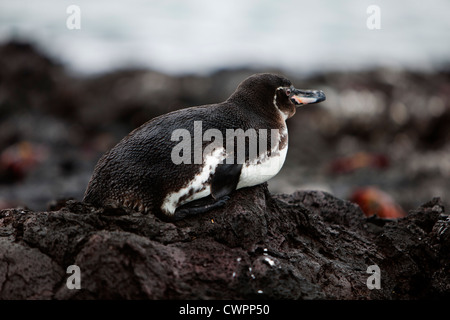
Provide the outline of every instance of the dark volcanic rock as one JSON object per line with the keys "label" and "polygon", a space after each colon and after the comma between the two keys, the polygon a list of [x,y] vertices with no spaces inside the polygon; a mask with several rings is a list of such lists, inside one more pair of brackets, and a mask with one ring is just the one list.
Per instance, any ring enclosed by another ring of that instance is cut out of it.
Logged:
{"label": "dark volcanic rock", "polygon": [[[265,185],[239,190],[224,208],[203,215],[172,223],[162,221],[152,215],[131,214],[126,215],[104,208],[95,208],[76,201],[67,201],[57,211],[41,212],[13,209],[0,211],[0,299],[113,299],[246,299],[250,298],[281,299],[397,299],[448,298],[450,294],[450,220],[439,199],[434,199],[398,221],[364,217],[358,206],[323,192],[297,192],[291,195],[270,195]],[[71,274],[64,273],[69,265],[79,265],[81,273],[81,289],[68,289],[65,282]],[[367,267],[378,264],[381,275],[381,289],[369,290],[366,284],[369,275]]]}

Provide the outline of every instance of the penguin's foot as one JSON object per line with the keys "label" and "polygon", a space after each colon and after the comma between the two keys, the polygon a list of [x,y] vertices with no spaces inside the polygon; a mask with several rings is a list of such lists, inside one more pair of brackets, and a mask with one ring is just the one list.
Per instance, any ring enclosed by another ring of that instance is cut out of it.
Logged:
{"label": "penguin's foot", "polygon": [[200,206],[193,207],[189,208],[177,209],[174,214],[174,220],[178,221],[184,219],[185,217],[204,213],[216,208],[223,206],[230,198],[229,196],[224,196],[212,203]]}

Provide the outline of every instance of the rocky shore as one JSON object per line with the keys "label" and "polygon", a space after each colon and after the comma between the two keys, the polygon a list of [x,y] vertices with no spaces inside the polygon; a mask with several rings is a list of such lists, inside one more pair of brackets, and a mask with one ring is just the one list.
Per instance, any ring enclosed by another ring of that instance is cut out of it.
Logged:
{"label": "rocky shore", "polygon": [[[52,211],[42,212],[14,209],[0,211],[0,298],[5,299],[425,299],[448,298],[450,294],[450,218],[445,214],[441,201],[436,198],[413,211],[405,218],[394,220],[366,217],[357,205],[318,191],[297,192],[291,195],[271,196],[265,185],[239,190],[225,207],[208,214],[173,223],[163,222],[151,215],[124,215],[117,211],[95,208],[73,200],[58,204]],[[81,278],[78,289],[69,289],[71,272],[67,268],[74,265],[79,267]],[[379,267],[379,287],[372,287],[370,268]]]}

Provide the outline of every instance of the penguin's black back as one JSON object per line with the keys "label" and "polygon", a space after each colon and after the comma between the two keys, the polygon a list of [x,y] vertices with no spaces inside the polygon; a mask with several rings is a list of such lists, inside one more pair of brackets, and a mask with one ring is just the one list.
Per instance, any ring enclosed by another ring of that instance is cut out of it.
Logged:
{"label": "penguin's black back", "polygon": [[[226,103],[184,109],[172,112],[152,119],[130,133],[100,159],[95,169],[83,200],[92,204],[105,205],[114,205],[115,201],[123,202],[128,201],[133,202],[137,199],[146,199],[135,202],[137,206],[141,204],[148,210],[153,210],[159,207],[164,196],[169,192],[177,189],[183,181],[189,181],[200,169],[201,165],[196,163],[175,165],[171,158],[171,150],[180,142],[171,140],[172,132],[177,129],[187,129],[193,138],[194,121],[201,121],[203,132],[209,128],[214,128],[220,130],[225,138],[226,129],[241,129],[245,130],[255,126],[242,113],[237,106],[231,103]],[[203,140],[203,147],[210,142]],[[194,151],[192,147],[192,159]]]}

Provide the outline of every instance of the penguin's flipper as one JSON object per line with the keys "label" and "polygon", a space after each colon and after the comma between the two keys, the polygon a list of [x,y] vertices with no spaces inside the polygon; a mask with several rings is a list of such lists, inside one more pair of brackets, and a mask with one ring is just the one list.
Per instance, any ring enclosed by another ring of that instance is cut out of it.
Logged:
{"label": "penguin's flipper", "polygon": [[243,164],[219,164],[212,178],[211,183],[211,194],[214,199],[219,199],[230,194],[236,190],[239,180]]}
{"label": "penguin's flipper", "polygon": [[206,204],[203,203],[198,206],[177,209],[174,214],[174,220],[180,220],[188,216],[204,213],[218,207],[223,206],[230,197],[228,195],[236,190],[239,180],[242,168],[242,164],[219,164],[211,180],[211,194],[212,198],[206,199],[206,200],[210,201]]}

